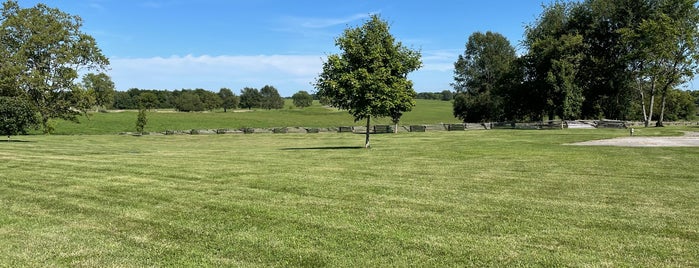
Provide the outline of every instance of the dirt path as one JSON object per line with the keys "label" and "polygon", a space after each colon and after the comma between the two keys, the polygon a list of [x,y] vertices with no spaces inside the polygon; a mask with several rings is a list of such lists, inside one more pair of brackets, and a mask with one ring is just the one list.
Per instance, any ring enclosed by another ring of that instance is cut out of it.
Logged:
{"label": "dirt path", "polygon": [[596,146],[610,146],[633,147],[699,147],[699,132],[685,132],[685,136],[679,137],[625,137],[602,140],[597,140],[575,143],[570,145]]}

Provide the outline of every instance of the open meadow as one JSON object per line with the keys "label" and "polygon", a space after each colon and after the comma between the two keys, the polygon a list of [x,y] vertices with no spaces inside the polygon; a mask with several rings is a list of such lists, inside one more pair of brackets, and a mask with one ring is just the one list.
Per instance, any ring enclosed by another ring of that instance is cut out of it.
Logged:
{"label": "open meadow", "polygon": [[[221,109],[213,112],[193,112],[189,113],[175,112],[171,110],[155,110],[147,112],[148,123],[144,131],[157,132],[163,132],[167,130],[210,129],[236,129],[248,127],[268,128],[273,127],[322,127],[359,126],[366,125],[365,121],[355,122],[349,112],[321,106],[316,100],[311,107],[288,109],[292,105],[290,100],[286,100],[285,108],[278,110],[268,110],[262,109],[229,111],[225,113]],[[126,111],[102,113],[90,113],[90,117],[80,116],[80,124],[58,120],[54,134],[116,134],[122,132],[134,132],[137,115],[137,111]],[[401,119],[400,125],[420,124],[459,123],[458,119],[453,117],[451,101],[423,100],[418,99],[413,111],[405,113]],[[392,124],[390,118],[377,118],[372,120],[372,124]]]}
{"label": "open meadow", "polygon": [[[0,142],[0,267],[41,266],[139,267],[148,266],[294,266],[365,267],[388,266],[448,267],[481,266],[648,266],[699,267],[699,147],[647,148],[568,146],[571,142],[626,136],[628,130],[493,130],[372,135],[372,150],[361,149],[363,136],[343,133],[291,134],[132,136],[125,135],[35,136],[16,137],[23,142]],[[681,135],[680,130],[699,130],[695,128],[638,129],[638,135]]]}

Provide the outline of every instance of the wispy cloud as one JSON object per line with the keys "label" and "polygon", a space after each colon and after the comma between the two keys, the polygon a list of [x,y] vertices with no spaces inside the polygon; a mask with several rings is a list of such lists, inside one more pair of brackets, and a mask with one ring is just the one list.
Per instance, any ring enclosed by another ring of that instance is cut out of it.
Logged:
{"label": "wispy cloud", "polygon": [[444,49],[442,50],[438,50],[422,51],[422,56],[423,66],[420,70],[431,71],[448,72],[452,72],[454,68],[454,63],[457,59],[460,53],[460,50],[454,49]]}
{"label": "wispy cloud", "polygon": [[[163,89],[202,88],[212,90],[217,90],[222,87],[228,87],[235,90],[245,87],[260,87],[267,84],[277,87],[283,96],[290,96],[298,90],[312,90],[312,84],[322,69],[322,64],[325,59],[324,55],[223,55],[219,56],[201,55],[187,55],[182,56],[139,58],[112,58],[110,74],[118,89],[125,90],[133,87],[148,89]],[[410,76],[414,81],[417,90],[433,90],[447,88],[452,76],[454,62],[459,54],[459,50],[434,50],[422,52],[423,67]]]}
{"label": "wispy cloud", "polygon": [[287,18],[292,22],[296,22],[300,26],[306,28],[323,28],[347,24],[351,22],[368,18],[373,14],[376,14],[373,12],[368,13],[364,13],[351,15],[346,17],[338,18],[307,18],[295,17]]}
{"label": "wispy cloud", "polygon": [[308,90],[315,78],[321,70],[323,59],[321,55],[259,55],[217,56],[202,55],[198,56],[188,55],[181,56],[142,58],[111,58],[111,69],[110,74],[118,89],[123,90],[134,87],[143,88],[166,89],[201,88],[216,90],[221,87],[227,87],[235,89],[247,86],[260,87],[266,84],[275,85],[283,95],[290,95],[299,90]]}
{"label": "wispy cloud", "polygon": [[327,37],[337,35],[337,30],[332,28],[339,26],[344,26],[353,22],[368,18],[377,12],[368,12],[366,13],[359,13],[343,17],[329,18],[299,17],[289,16],[280,18],[278,21],[278,26],[272,27],[274,31],[284,32],[298,34],[307,37]]}

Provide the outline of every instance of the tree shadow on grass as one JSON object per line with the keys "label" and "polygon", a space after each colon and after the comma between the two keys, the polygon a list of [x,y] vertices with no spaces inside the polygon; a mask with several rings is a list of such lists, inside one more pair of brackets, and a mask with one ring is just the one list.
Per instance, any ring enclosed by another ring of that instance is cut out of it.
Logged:
{"label": "tree shadow on grass", "polygon": [[14,139],[10,140],[4,139],[0,139],[0,143],[29,143],[34,141],[17,140]]}
{"label": "tree shadow on grass", "polygon": [[313,147],[293,148],[283,148],[279,150],[291,150],[289,151],[298,150],[347,150],[360,149],[364,149],[364,147],[360,146],[329,146],[325,147]]}

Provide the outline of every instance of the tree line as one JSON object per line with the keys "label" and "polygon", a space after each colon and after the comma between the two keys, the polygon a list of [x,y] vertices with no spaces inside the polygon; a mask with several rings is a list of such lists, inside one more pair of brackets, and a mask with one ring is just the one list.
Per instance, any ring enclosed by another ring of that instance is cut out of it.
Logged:
{"label": "tree line", "polygon": [[[284,98],[282,98],[275,87],[267,85],[259,89],[250,87],[246,87],[240,90],[240,94],[236,95],[230,88],[221,88],[218,92],[214,92],[200,88],[194,89],[186,89],[169,91],[167,90],[153,90],[133,88],[126,91],[117,91],[113,93],[113,100],[109,106],[103,107],[109,109],[138,109],[142,107],[148,109],[174,109],[181,112],[204,111],[209,111],[217,109],[223,109],[225,113],[230,109],[282,109],[284,106]],[[311,106],[314,97],[306,91],[299,91],[291,97],[295,106],[301,108]]]}
{"label": "tree line", "polygon": [[525,28],[525,38],[522,44],[526,51],[520,55],[503,35],[492,32],[476,32],[469,37],[464,52],[456,61],[453,87],[457,93],[454,100],[453,111],[456,117],[469,122],[523,120],[539,121],[545,119],[597,119],[644,120],[647,127],[655,118],[659,127],[664,120],[691,120],[696,114],[696,92],[678,90],[678,86],[692,78],[697,71],[697,61],[699,57],[699,11],[695,0],[588,0],[580,2],[556,2],[545,7],[536,21]]}

